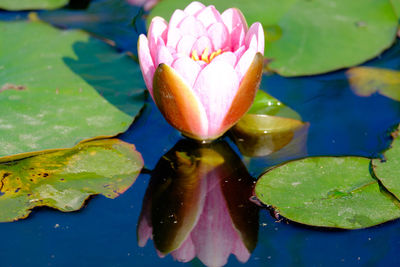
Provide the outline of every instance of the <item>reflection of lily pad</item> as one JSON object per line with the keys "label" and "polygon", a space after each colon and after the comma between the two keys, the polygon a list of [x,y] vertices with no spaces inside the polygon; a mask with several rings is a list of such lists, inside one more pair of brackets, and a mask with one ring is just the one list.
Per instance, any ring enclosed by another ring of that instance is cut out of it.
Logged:
{"label": "reflection of lily pad", "polygon": [[[40,22],[0,22],[0,115],[0,162],[23,157],[34,154],[40,151],[72,147],[83,140],[103,136],[112,136],[126,130],[133,121],[132,117],[116,108],[109,103],[96,92],[95,88],[99,88],[110,101],[123,104],[132,103],[133,107],[127,111],[131,115],[137,114],[143,103],[143,89],[138,89],[134,79],[141,80],[137,64],[126,56],[115,53],[113,48],[97,40],[91,39],[86,33],[78,31],[60,31]],[[119,90],[118,93],[109,93],[110,89]],[[127,74],[125,75],[113,76],[118,72]],[[103,70],[99,67],[109,67]],[[123,94],[123,99],[118,98]]]}
{"label": "reflection of lily pad", "polygon": [[400,217],[400,202],[379,185],[378,181],[372,177],[369,171],[370,159],[358,157],[315,157],[290,162],[272,169],[263,175],[257,183],[255,191],[257,196],[262,202],[275,208],[283,216],[294,221],[309,225],[353,229],[367,227],[382,223]]}
{"label": "reflection of lily pad", "polygon": [[369,96],[375,93],[379,93],[390,98],[395,100],[400,101],[400,71],[385,69],[369,67],[354,67],[347,71],[347,73],[351,87],[355,93],[360,96]]}
{"label": "reflection of lily pad", "polygon": [[17,161],[0,164],[0,176],[1,180],[0,195],[0,222],[11,221],[27,217],[31,209],[38,206],[48,206],[64,211],[74,211],[80,209],[84,202],[90,195],[101,194],[109,198],[114,198],[121,194],[132,185],[143,166],[143,161],[140,154],[136,151],[134,146],[123,142],[117,139],[105,139],[81,144],[73,148],[52,153],[44,154]]}
{"label": "reflection of lily pad", "polygon": [[374,172],[377,177],[388,190],[392,193],[400,200],[400,137],[398,136],[398,132],[395,133],[395,138],[390,148],[384,153],[385,161],[383,162],[379,159],[374,159],[372,162]]}
{"label": "reflection of lily pad", "polygon": [[[397,19],[390,0],[354,0],[350,1],[344,0],[319,1],[299,0],[260,0],[221,0],[217,1],[205,0],[203,4],[213,4],[221,11],[231,7],[237,7],[242,10],[249,24],[258,21],[262,23],[266,32],[266,45],[265,56],[273,61],[269,64],[269,68],[285,76],[310,75],[356,65],[376,56],[391,45],[396,35],[397,29]],[[184,8],[192,0],[162,0],[152,11],[149,19],[155,16],[162,16],[168,20],[176,8]]]}
{"label": "reflection of lily pad", "polygon": [[70,1],[67,0],[0,0],[0,7],[1,9],[14,10],[23,10],[42,9],[54,9],[59,8],[65,5]]}

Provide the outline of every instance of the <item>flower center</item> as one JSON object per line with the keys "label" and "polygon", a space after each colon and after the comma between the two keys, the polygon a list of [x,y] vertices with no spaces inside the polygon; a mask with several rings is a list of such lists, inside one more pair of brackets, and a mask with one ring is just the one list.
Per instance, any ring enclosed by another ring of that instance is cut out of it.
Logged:
{"label": "flower center", "polygon": [[222,53],[222,50],[220,49],[216,50],[218,51],[212,52],[209,56],[209,51],[208,47],[206,47],[200,57],[199,56],[197,52],[197,50],[193,50],[191,56],[192,59],[196,61],[202,60],[203,61],[207,63],[210,63],[214,58]]}

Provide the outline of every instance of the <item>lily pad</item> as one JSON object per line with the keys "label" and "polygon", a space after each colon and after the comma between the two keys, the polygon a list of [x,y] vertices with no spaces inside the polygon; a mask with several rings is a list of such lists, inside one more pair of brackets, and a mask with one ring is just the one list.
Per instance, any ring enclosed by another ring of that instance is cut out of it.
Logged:
{"label": "lily pad", "polygon": [[71,149],[39,155],[21,160],[0,164],[0,222],[12,221],[27,217],[34,207],[47,206],[66,212],[79,210],[88,197],[95,194],[101,194],[109,198],[115,198],[124,192],[133,184],[143,165],[142,156],[135,150],[135,146],[116,139],[106,139],[83,143]]}
{"label": "lily pad", "polygon": [[369,96],[375,93],[378,93],[394,100],[400,101],[400,71],[393,70],[369,67],[355,67],[348,70],[347,73],[351,87],[355,94],[362,96]]}
{"label": "lily pad", "polygon": [[[219,11],[232,7],[237,7],[243,12],[249,25],[257,21],[261,22],[266,33],[266,45],[265,56],[272,60],[268,67],[284,76],[293,76],[317,74],[352,66],[357,65],[380,54],[384,50],[391,46],[396,36],[398,22],[392,4],[389,0],[355,0],[351,1],[343,0],[320,1],[298,0],[284,0],[280,1],[270,0],[251,0],[247,1],[235,0],[223,0],[217,1],[207,0],[202,2],[207,5],[214,4]],[[169,19],[175,9],[182,9],[192,1],[190,0],[163,0],[152,10],[148,21],[155,16],[160,16]]]}
{"label": "lily pad", "polygon": [[308,225],[352,229],[363,228],[379,224],[400,217],[400,202],[389,193],[385,188],[381,187],[376,179],[372,177],[369,168],[371,159],[359,157],[312,157],[290,162],[272,169],[267,172],[258,180],[255,191],[258,198],[264,203],[273,207],[283,216],[291,220]]}
{"label": "lily pad", "polygon": [[[138,87],[136,80],[142,81],[138,65],[127,56],[115,53],[114,49],[103,42],[93,39],[87,34],[81,31],[61,31],[41,22],[0,22],[0,100],[0,139],[0,162],[26,157],[47,150],[69,148],[84,140],[115,135],[125,131],[133,121],[133,115],[138,113],[144,102],[143,89]],[[106,97],[125,110],[122,106],[128,106],[127,111],[129,115],[112,105],[95,90],[98,89]]]}
{"label": "lily pad", "polygon": [[129,4],[126,0],[115,0],[111,1],[107,0],[98,0],[96,1],[92,1],[86,10],[80,10],[62,9],[51,11],[40,12],[39,17],[43,20],[59,27],[73,29],[82,29],[102,38],[106,38],[107,39],[118,48],[124,51],[130,51],[136,54],[137,52],[137,40],[140,33],[145,32],[144,19],[137,19],[136,23],[132,24],[132,19],[136,16],[140,16],[140,8]]}
{"label": "lily pad", "polygon": [[0,0],[0,7],[1,9],[12,10],[23,10],[44,9],[54,9],[59,8],[65,5],[70,1],[68,0],[16,0]]}
{"label": "lily pad", "polygon": [[390,147],[384,154],[385,160],[383,161],[380,159],[375,159],[372,161],[373,171],[377,177],[387,189],[399,199],[400,199],[400,142],[400,138],[398,134],[398,129],[394,134],[394,140]]}

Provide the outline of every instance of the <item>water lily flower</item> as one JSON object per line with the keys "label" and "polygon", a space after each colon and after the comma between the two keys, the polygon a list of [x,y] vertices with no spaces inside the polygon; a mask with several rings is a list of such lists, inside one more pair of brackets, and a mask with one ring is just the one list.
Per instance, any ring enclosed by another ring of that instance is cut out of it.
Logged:
{"label": "water lily flower", "polygon": [[141,70],[147,87],[154,101],[167,121],[186,136],[200,140],[211,140],[219,137],[236,123],[247,111],[252,103],[262,75],[264,44],[264,36],[263,29],[260,23],[255,23],[248,29],[247,24],[242,14],[238,9],[232,8],[226,10],[221,14],[212,6],[205,6],[198,2],[193,2],[183,10],[175,10],[168,24],[163,18],[157,17],[153,18],[148,31],[148,36],[140,35],[138,43],[138,51]]}
{"label": "water lily flower", "polygon": [[139,245],[144,247],[149,239],[153,239],[158,254],[161,258],[170,252],[174,259],[183,262],[188,262],[197,257],[207,266],[222,266],[226,264],[231,253],[241,262],[245,262],[249,259],[251,251],[255,248],[257,242],[258,228],[258,207],[250,201],[254,185],[253,180],[238,156],[232,150],[226,142],[216,142],[206,146],[197,145],[187,140],[181,140],[159,160],[153,172],[144,200],[137,231]]}

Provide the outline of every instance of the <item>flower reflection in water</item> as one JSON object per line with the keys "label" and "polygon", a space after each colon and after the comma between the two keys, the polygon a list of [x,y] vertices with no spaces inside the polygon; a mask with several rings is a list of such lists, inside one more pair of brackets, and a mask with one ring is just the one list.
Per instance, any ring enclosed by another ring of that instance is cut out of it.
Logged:
{"label": "flower reflection in water", "polygon": [[149,238],[153,238],[154,244],[158,254],[162,257],[169,253],[178,261],[187,262],[197,256],[206,266],[222,266],[226,264],[230,254],[234,254],[239,261],[245,262],[249,259],[251,251],[255,248],[257,242],[258,226],[258,207],[249,200],[253,191],[254,181],[239,158],[226,142],[222,141],[204,145],[187,140],[181,140],[168,152],[160,159],[152,175],[144,200],[141,214],[138,225],[138,241],[140,246],[145,246]]}

